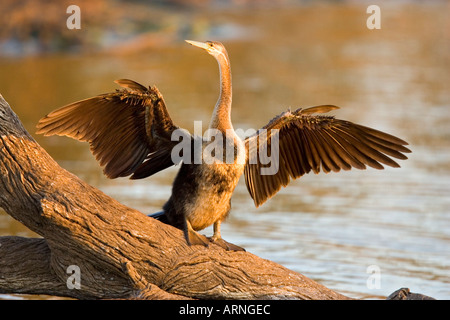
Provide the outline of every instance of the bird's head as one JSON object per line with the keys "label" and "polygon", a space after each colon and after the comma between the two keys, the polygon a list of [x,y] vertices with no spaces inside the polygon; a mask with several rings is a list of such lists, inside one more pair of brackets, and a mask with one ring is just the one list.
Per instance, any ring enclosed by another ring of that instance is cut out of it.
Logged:
{"label": "bird's head", "polygon": [[198,41],[184,40],[188,43],[194,46],[201,48],[205,50],[211,55],[218,59],[222,56],[228,60],[228,57],[227,52],[223,44],[219,42],[215,41],[211,41],[201,42]]}

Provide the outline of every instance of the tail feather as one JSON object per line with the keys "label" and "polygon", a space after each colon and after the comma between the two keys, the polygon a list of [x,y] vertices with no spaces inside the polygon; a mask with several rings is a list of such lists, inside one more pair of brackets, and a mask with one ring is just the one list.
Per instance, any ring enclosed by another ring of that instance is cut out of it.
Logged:
{"label": "tail feather", "polygon": [[164,211],[158,211],[158,212],[150,214],[147,215],[147,216],[155,219],[164,223],[169,224],[169,222],[166,215]]}

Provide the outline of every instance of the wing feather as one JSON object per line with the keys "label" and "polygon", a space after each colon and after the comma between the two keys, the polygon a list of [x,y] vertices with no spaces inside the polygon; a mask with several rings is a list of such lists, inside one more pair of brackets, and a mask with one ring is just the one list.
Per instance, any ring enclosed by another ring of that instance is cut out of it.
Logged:
{"label": "wing feather", "polygon": [[329,130],[324,130],[321,135],[321,138],[326,142],[327,148],[329,151],[330,156],[339,168],[345,170],[350,170],[352,166],[351,165],[346,152],[338,142],[330,135]]}
{"label": "wing feather", "polygon": [[143,166],[149,156],[160,149],[169,154],[174,144],[170,139],[172,131],[178,128],[173,124],[162,97],[157,88],[148,88],[127,78],[114,81],[124,88],[111,93],[103,94],[76,102],[55,110],[40,120],[37,126],[37,133],[47,135],[64,135],[82,141],[89,142],[91,151],[100,165],[104,167],[104,173],[110,178],[129,176],[141,167],[138,175],[144,177],[157,172],[156,168],[166,168],[174,164],[168,160],[167,154],[159,156],[158,161],[154,161],[154,168],[149,167],[153,162],[148,162]]}
{"label": "wing feather", "polygon": [[[383,164],[393,167],[399,167],[398,163],[389,157],[404,160],[408,158],[403,154],[411,152],[405,145],[409,144],[402,139],[378,130],[329,116],[316,114],[338,109],[338,107],[326,105],[304,109],[299,109],[293,112],[285,112],[274,118],[263,128],[269,131],[273,129],[279,129],[279,167],[277,172],[271,175],[263,175],[260,169],[269,165],[261,165],[259,151],[268,149],[273,142],[271,138],[264,141],[264,137],[271,136],[271,133],[260,130],[245,140],[248,154],[247,161],[244,171],[247,188],[257,207],[275,194],[292,179],[296,179],[309,172],[319,173],[321,171],[327,173],[331,171],[337,172],[354,168],[363,170],[368,166],[378,169],[384,169]],[[263,148],[250,147],[257,140],[257,145],[264,144]]]}

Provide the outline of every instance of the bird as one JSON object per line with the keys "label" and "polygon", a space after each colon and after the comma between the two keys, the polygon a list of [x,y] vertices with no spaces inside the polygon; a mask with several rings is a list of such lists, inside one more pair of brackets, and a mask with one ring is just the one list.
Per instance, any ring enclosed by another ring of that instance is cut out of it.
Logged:
{"label": "bird", "polygon": [[[406,160],[411,150],[406,147],[407,142],[393,135],[346,120],[341,120],[327,113],[340,108],[333,105],[322,105],[285,111],[276,116],[263,127],[244,138],[240,138],[233,127],[231,119],[232,87],[230,60],[224,45],[216,40],[204,42],[185,40],[188,44],[202,49],[215,58],[219,67],[220,85],[219,97],[214,107],[208,129],[212,133],[202,137],[195,136],[173,123],[162,95],[155,85],[146,87],[132,80],[122,79],[114,81],[122,88],[114,91],[69,104],[49,113],[37,123],[37,134],[66,136],[89,143],[91,151],[103,169],[104,174],[111,179],[130,176],[130,179],[142,179],[175,165],[180,167],[173,181],[171,195],[160,211],[151,216],[182,230],[188,244],[208,247],[212,242],[227,250],[240,251],[245,249],[222,239],[220,228],[231,210],[231,198],[241,176],[244,176],[247,189],[257,208],[294,180],[311,172],[315,173],[367,168],[384,169],[384,165],[392,167],[401,167],[392,158]],[[195,160],[196,153],[208,150],[214,149],[215,161]],[[213,236],[208,238],[198,232],[213,224]],[[184,157],[173,157],[179,147],[181,137],[185,139],[185,147],[178,153]],[[219,134],[222,134],[222,144],[211,146],[211,140],[218,141]],[[274,163],[267,162],[269,156]]]}

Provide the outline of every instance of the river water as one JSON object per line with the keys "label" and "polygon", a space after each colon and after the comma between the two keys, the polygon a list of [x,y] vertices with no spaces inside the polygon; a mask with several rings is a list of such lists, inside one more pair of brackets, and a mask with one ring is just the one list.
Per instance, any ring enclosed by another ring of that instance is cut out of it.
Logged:
{"label": "river water", "polygon": [[[231,213],[222,230],[223,237],[264,258],[272,260],[301,273],[337,291],[355,298],[375,299],[382,298],[402,287],[440,299],[450,299],[450,113],[449,70],[450,28],[448,4],[432,1],[424,5],[404,2],[382,6],[382,22],[380,30],[368,30],[366,7],[349,4],[292,6],[288,8],[259,8],[252,10],[214,10],[189,14],[191,21],[202,21],[203,30],[182,35],[197,40],[214,39],[223,41],[228,49],[233,71],[233,105],[232,118],[235,128],[260,128],[274,116],[287,109],[324,104],[338,105],[342,109],[332,112],[335,116],[392,133],[408,141],[412,152],[407,161],[400,161],[401,169],[367,170],[303,176],[259,208],[255,208],[242,178],[233,196]],[[157,85],[164,96],[174,122],[192,132],[194,121],[203,121],[205,129],[218,94],[218,66],[211,57],[188,45],[178,36],[160,45],[143,46],[116,44],[94,53],[58,54],[0,58],[0,91],[32,134],[38,120],[53,109],[71,102],[115,89],[114,79],[130,78],[147,85]],[[88,145],[63,137],[34,137],[62,166],[121,202],[145,213],[157,212],[168,198],[177,168],[171,168],[145,180],[106,179],[90,153]],[[0,235],[37,236],[2,211],[0,215]],[[1,294],[0,298],[28,298]],[[203,232],[211,235],[211,228]]]}

